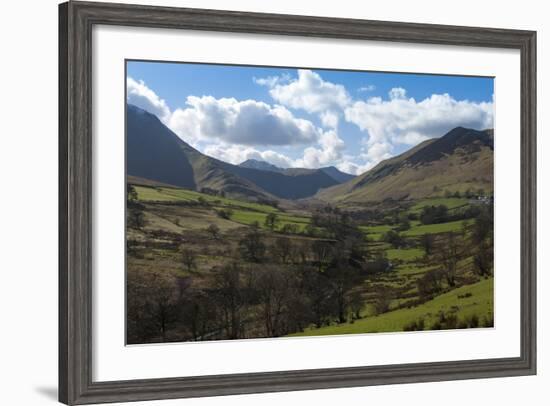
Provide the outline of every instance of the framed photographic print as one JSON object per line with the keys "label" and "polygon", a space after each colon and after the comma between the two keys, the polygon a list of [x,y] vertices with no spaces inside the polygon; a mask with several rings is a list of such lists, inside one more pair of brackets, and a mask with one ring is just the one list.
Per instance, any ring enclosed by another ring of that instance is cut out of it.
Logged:
{"label": "framed photographic print", "polygon": [[221,395],[534,374],[536,370],[535,298],[535,167],[536,113],[535,32],[525,31],[98,3],[70,2],[60,5],[60,361],[60,402],[75,404]]}

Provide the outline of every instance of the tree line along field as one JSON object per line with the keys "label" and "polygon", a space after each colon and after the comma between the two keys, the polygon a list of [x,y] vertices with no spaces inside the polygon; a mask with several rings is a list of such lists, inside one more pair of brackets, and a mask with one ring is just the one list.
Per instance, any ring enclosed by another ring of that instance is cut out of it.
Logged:
{"label": "tree line along field", "polygon": [[386,201],[369,205],[337,207],[307,201],[296,204],[258,203],[231,199],[210,190],[199,192],[179,188],[136,185],[129,184],[127,210],[127,340],[129,344],[177,341],[235,339],[245,338],[489,327],[493,326],[493,223],[492,200],[478,200],[479,196],[439,197],[414,201]]}

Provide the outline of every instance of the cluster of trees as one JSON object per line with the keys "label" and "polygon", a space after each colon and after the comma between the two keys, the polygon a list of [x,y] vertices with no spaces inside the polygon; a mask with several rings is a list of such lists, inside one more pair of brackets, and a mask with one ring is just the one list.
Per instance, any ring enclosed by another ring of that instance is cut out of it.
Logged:
{"label": "cluster of trees", "polygon": [[493,206],[486,206],[481,209],[473,224],[464,223],[462,233],[452,232],[446,233],[437,237],[431,234],[426,234],[421,237],[420,241],[424,249],[427,258],[433,257],[434,262],[441,264],[439,268],[427,272],[416,282],[421,298],[429,299],[447,289],[456,287],[460,261],[473,254],[473,270],[481,277],[488,277],[492,274],[493,266]]}
{"label": "cluster of trees", "polygon": [[276,266],[272,264],[252,265],[240,265],[237,261],[211,270],[211,280],[204,287],[194,286],[191,278],[182,279],[166,273],[147,271],[132,271],[128,278],[128,339],[129,343],[164,341],[170,341],[169,330],[173,330],[176,335],[173,339],[180,340],[231,339],[253,337],[275,337],[299,331],[312,324],[318,327],[335,322],[345,322],[351,317],[359,317],[364,304],[361,293],[353,290],[361,276],[357,269],[347,266],[341,268],[334,265],[328,266],[325,272],[319,272],[315,266]]}
{"label": "cluster of trees", "polygon": [[350,218],[354,221],[363,223],[368,222],[380,222],[384,221],[386,215],[386,211],[381,209],[375,208],[370,209],[355,210],[349,213]]}
{"label": "cluster of trees", "polygon": [[433,224],[444,223],[449,221],[449,212],[447,206],[443,205],[436,206],[428,206],[424,207],[420,215],[420,221],[424,224]]}
{"label": "cluster of trees", "polygon": [[139,202],[138,197],[137,191],[133,185],[127,184],[127,222],[130,227],[140,230],[145,226],[144,206]]}
{"label": "cluster of trees", "polygon": [[453,197],[458,198],[462,197],[469,198],[474,198],[485,195],[485,190],[481,188],[474,190],[472,188],[468,188],[467,190],[463,192],[457,191],[453,192],[448,190],[445,190],[445,195],[443,195],[447,198]]}
{"label": "cluster of trees", "polygon": [[213,196],[225,197],[225,191],[221,190],[214,189],[207,187],[203,187],[200,189],[200,193],[207,194]]}
{"label": "cluster of trees", "polygon": [[[311,325],[319,327],[333,323],[343,323],[360,317],[364,306],[363,283],[368,273],[388,270],[388,261],[382,257],[368,259],[361,240],[349,225],[346,232],[339,227],[332,231],[340,239],[292,240],[285,236],[270,237],[257,226],[249,228],[239,241],[232,260],[228,258],[226,263],[212,268],[199,276],[193,273],[197,265],[197,254],[184,246],[180,251],[182,268],[187,271],[188,277],[178,277],[167,271],[132,270],[128,275],[128,342],[147,342],[179,340],[231,339],[253,337],[275,337],[299,331]],[[206,230],[216,239],[220,230],[210,227]],[[336,224],[338,220],[332,219],[330,224]],[[328,220],[319,218],[324,223]]]}
{"label": "cluster of trees", "polygon": [[454,221],[469,219],[478,217],[487,207],[485,206],[476,206],[468,205],[467,207],[453,210],[449,210],[447,206],[443,205],[439,205],[435,206],[425,206],[419,216],[420,221],[424,224],[436,224]]}
{"label": "cluster of trees", "polygon": [[422,277],[417,280],[417,287],[421,298],[428,300],[441,293],[447,288],[451,289],[457,285],[458,265],[461,259],[468,255],[464,240],[456,233],[450,232],[445,234],[436,241],[433,235],[427,234],[421,238],[427,258],[431,256],[436,263],[440,264],[440,267],[426,272]]}
{"label": "cluster of trees", "polygon": [[471,241],[471,244],[474,249],[474,268],[479,275],[486,278],[492,274],[493,266],[494,238],[493,239],[494,221],[493,205],[490,205],[480,212],[473,226]]}
{"label": "cluster of trees", "polygon": [[224,219],[229,220],[233,214],[233,210],[229,208],[224,209],[222,208],[223,209],[218,209],[217,212],[216,212],[219,217]]}
{"label": "cluster of trees", "polygon": [[401,235],[398,231],[394,230],[390,230],[384,234],[382,240],[385,242],[389,243],[394,248],[402,248],[406,247],[409,243],[409,241]]}

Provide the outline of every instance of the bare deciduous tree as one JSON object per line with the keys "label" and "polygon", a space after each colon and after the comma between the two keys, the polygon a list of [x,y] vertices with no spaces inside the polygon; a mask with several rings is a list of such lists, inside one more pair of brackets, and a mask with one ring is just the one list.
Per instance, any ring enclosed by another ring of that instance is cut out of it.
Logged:
{"label": "bare deciduous tree", "polygon": [[323,266],[327,264],[332,252],[332,247],[329,242],[320,240],[315,240],[311,246],[311,249],[314,261],[320,271],[323,267]]}
{"label": "bare deciduous tree", "polygon": [[215,224],[210,224],[206,229],[206,230],[211,236],[214,240],[217,240],[220,236],[220,228]]}
{"label": "bare deciduous tree", "polygon": [[173,275],[167,272],[155,271],[133,271],[128,274],[127,284],[128,288],[127,316],[128,320],[128,342],[143,342],[144,338],[154,341],[165,341],[169,325],[177,319],[176,307],[178,296],[177,284]]}
{"label": "bare deciduous tree", "polygon": [[385,287],[379,287],[376,291],[376,296],[374,306],[375,304],[375,311],[378,315],[389,311],[390,307],[391,299],[391,295],[389,289]]}
{"label": "bare deciduous tree", "polygon": [[274,244],[273,249],[274,254],[278,260],[280,260],[283,264],[287,264],[290,260],[292,255],[292,243],[290,239],[286,237],[281,237],[276,239]]}
{"label": "bare deciduous tree", "polygon": [[259,230],[254,228],[246,234],[239,242],[239,247],[242,257],[246,260],[253,262],[260,262],[263,258],[265,251],[265,245],[261,234]]}
{"label": "bare deciduous tree", "polygon": [[421,244],[425,252],[425,256],[429,256],[432,254],[434,247],[435,239],[433,235],[429,233],[425,233],[427,234],[422,235],[420,239]]}
{"label": "bare deciduous tree", "polygon": [[218,304],[222,318],[222,323],[226,333],[227,338],[232,339],[240,338],[242,333],[242,318],[247,302],[246,290],[242,280],[243,276],[243,272],[240,266],[236,263],[232,263],[215,270],[214,283],[214,289],[213,293],[216,301]]}
{"label": "bare deciduous tree", "polygon": [[493,260],[493,255],[492,248],[485,242],[481,242],[483,243],[478,244],[477,250],[474,256],[474,266],[477,273],[481,276],[490,276],[491,272]]}
{"label": "bare deciduous tree", "polygon": [[446,234],[445,238],[442,243],[440,251],[440,257],[443,268],[444,275],[448,285],[453,288],[456,284],[457,265],[459,260],[459,247],[457,239],[455,233],[450,232]]}
{"label": "bare deciduous tree", "polygon": [[349,304],[349,299],[348,295],[352,288],[357,285],[359,278],[359,273],[357,269],[348,265],[346,261],[339,261],[332,264],[325,272],[333,285],[337,317],[339,323],[345,323],[347,320],[347,316]]}
{"label": "bare deciduous tree", "polygon": [[197,257],[195,252],[188,248],[183,248],[181,252],[182,263],[188,272],[192,272],[196,267],[196,265]]}
{"label": "bare deciduous tree", "polygon": [[265,226],[269,228],[269,229],[273,231],[275,228],[278,222],[278,218],[277,214],[273,213],[268,213],[265,219]]}
{"label": "bare deciduous tree", "polygon": [[294,311],[289,307],[289,303],[292,296],[292,275],[287,271],[278,267],[265,267],[258,273],[257,287],[260,303],[261,313],[263,317],[266,334],[269,337],[277,337],[284,333],[284,323],[289,312]]}
{"label": "bare deciduous tree", "polygon": [[350,309],[352,313],[352,317],[355,319],[360,319],[361,317],[361,313],[363,309],[364,305],[364,300],[360,291],[359,290],[355,290],[350,294],[349,303]]}

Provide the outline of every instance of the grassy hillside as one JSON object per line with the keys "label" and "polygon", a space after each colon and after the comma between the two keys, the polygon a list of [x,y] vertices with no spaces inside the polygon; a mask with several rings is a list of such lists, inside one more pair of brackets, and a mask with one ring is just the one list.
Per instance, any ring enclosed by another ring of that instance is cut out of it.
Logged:
{"label": "grassy hillside", "polygon": [[430,329],[440,321],[440,314],[454,314],[458,319],[459,323],[468,321],[475,315],[479,319],[480,327],[484,322],[488,323],[492,319],[493,307],[493,279],[489,278],[470,285],[463,286],[441,295],[430,301],[415,307],[396,310],[376,316],[367,317],[357,320],[352,323],[337,324],[326,327],[307,329],[300,333],[292,334],[292,336],[312,336],[342,334],[388,332],[402,331],[411,321],[424,320],[425,329]]}
{"label": "grassy hillside", "polygon": [[[216,224],[230,222],[246,225],[253,225],[256,221],[261,228],[266,228],[265,219],[269,213],[277,214],[277,226],[282,227],[286,224],[296,225],[298,231],[302,231],[310,221],[309,217],[287,213],[270,205],[229,198],[214,196],[194,191],[177,188],[139,186],[135,185],[139,201],[146,203],[156,203],[150,208],[154,211],[158,210],[158,204],[167,203],[181,203],[198,204],[200,207],[170,207],[160,206],[160,210],[176,212],[181,212],[181,219],[178,223],[182,229],[188,226],[193,226],[195,222],[187,223],[190,213],[201,213],[201,220]],[[220,210],[229,210],[228,219],[222,219],[216,213]]]}
{"label": "grassy hillside", "polygon": [[449,192],[477,191],[482,188],[486,194],[493,191],[493,154],[492,137],[486,132],[458,128],[438,139],[426,141],[398,156],[382,162],[372,169],[352,180],[342,184],[322,190],[315,196],[322,200],[334,203],[355,203],[381,201],[387,199],[421,199],[429,197],[440,197]]}

